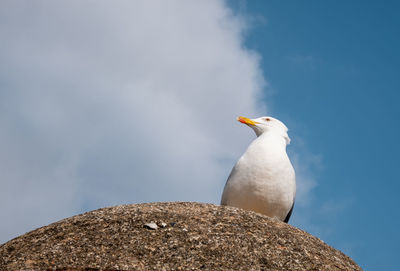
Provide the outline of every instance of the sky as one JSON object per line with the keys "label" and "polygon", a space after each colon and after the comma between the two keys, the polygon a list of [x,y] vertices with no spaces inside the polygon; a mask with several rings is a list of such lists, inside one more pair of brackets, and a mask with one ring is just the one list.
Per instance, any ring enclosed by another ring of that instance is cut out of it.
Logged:
{"label": "sky", "polygon": [[227,177],[232,167],[255,136],[252,130],[235,121],[237,115],[255,117],[270,115],[281,120],[288,126],[291,139],[288,152],[296,171],[297,181],[296,203],[290,223],[314,235],[350,256],[365,270],[396,270],[400,222],[397,192],[400,188],[397,166],[400,144],[396,141],[400,130],[398,118],[400,45],[398,12],[400,5],[395,1],[242,1],[238,0],[172,1],[19,1],[5,0],[0,3],[0,145],[0,244],[36,228],[76,214],[111,205],[160,201],[194,201],[218,204]]}

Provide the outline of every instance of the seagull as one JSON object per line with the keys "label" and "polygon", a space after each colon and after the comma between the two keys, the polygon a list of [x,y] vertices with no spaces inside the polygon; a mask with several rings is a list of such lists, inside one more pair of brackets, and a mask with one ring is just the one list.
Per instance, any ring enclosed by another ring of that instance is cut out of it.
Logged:
{"label": "seagull", "polygon": [[252,119],[240,116],[236,119],[242,123],[247,125],[255,131],[257,138],[252,142],[233,168],[228,178],[224,188],[221,200],[221,205],[225,205],[232,206],[260,213],[279,220],[288,223],[293,210],[296,191],[295,172],[286,152],[286,146],[290,143],[290,139],[287,133],[288,129],[282,122],[277,119],[268,116]]}

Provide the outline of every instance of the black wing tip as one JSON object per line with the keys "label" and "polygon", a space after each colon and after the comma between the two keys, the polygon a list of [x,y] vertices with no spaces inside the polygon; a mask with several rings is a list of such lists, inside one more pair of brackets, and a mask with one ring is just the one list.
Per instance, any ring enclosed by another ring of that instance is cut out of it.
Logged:
{"label": "black wing tip", "polygon": [[293,202],[292,206],[285,219],[284,220],[285,223],[289,223],[288,222],[291,216],[294,206],[294,202]]}

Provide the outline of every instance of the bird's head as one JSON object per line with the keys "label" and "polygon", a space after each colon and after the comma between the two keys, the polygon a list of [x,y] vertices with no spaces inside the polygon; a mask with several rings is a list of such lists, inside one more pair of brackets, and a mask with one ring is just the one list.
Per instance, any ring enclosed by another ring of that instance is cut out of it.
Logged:
{"label": "bird's head", "polygon": [[287,133],[288,129],[282,122],[277,119],[268,116],[260,117],[255,119],[251,119],[244,117],[241,116],[237,118],[238,121],[247,125],[252,128],[255,132],[257,136],[259,136],[264,133],[274,133],[280,135],[285,139],[286,143],[286,144],[290,144],[290,139]]}

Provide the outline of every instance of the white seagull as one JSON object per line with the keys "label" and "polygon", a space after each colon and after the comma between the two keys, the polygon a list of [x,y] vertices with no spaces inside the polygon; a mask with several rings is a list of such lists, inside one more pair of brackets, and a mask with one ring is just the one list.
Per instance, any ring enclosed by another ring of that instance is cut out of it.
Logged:
{"label": "white seagull", "polygon": [[247,125],[255,131],[257,138],[252,142],[233,168],[228,178],[222,195],[221,204],[240,208],[257,212],[278,219],[287,223],[291,215],[294,205],[296,189],[295,174],[293,167],[286,153],[286,146],[290,143],[290,139],[287,133],[288,129],[282,122],[277,119],[268,116],[255,119],[251,119],[243,117],[237,117],[238,121]]}

